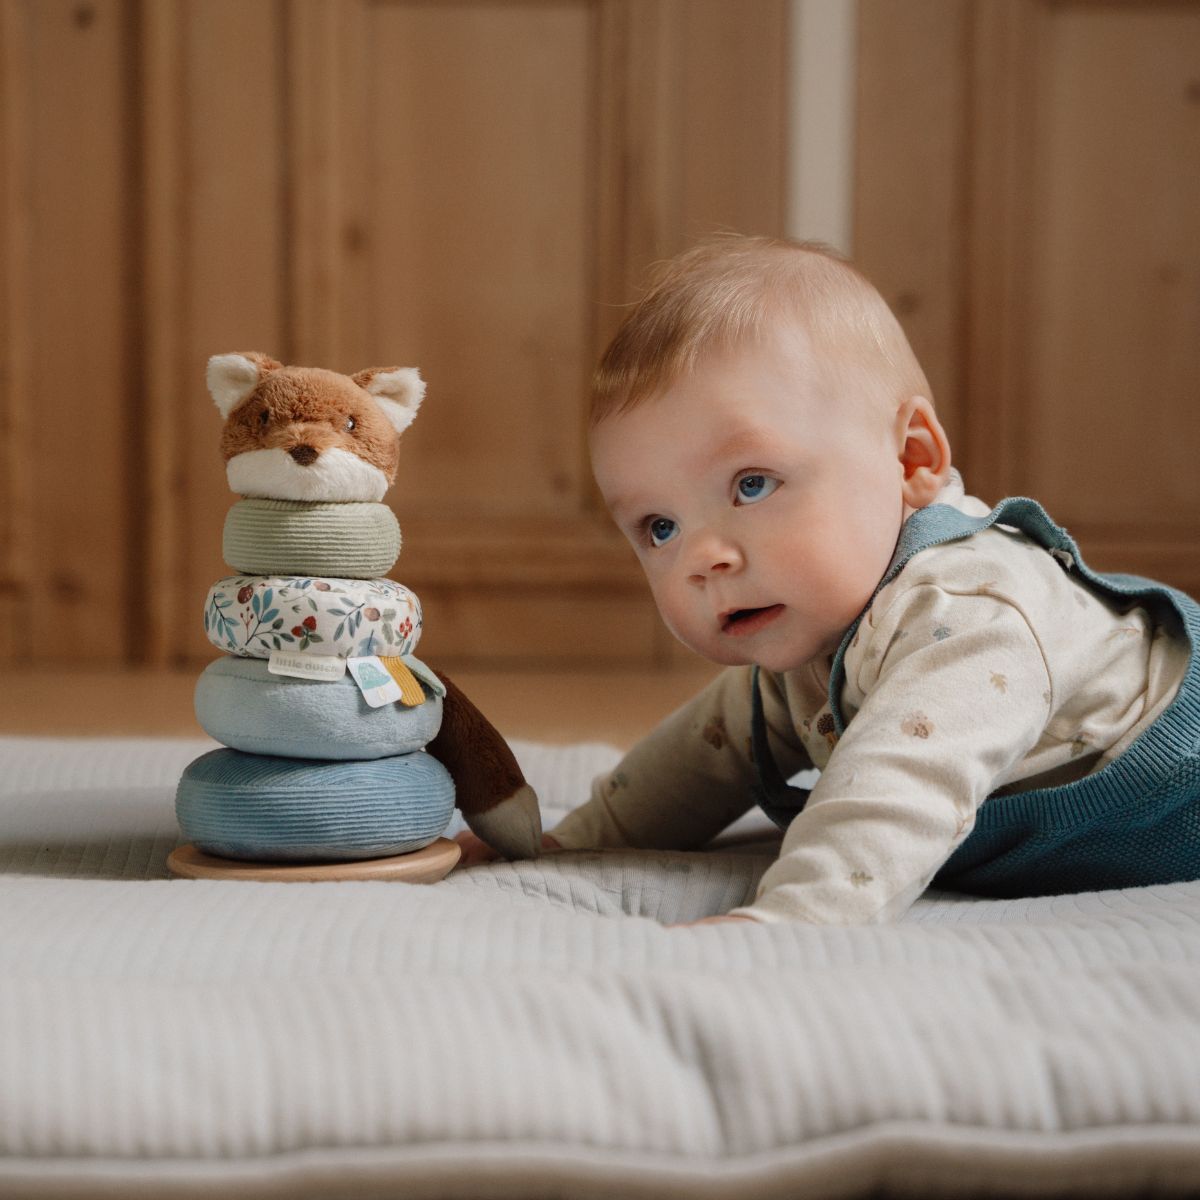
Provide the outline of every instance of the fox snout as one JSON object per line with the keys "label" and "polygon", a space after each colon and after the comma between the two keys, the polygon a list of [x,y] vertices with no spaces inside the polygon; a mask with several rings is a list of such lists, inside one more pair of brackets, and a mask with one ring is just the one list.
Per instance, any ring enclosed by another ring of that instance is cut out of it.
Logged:
{"label": "fox snout", "polygon": [[303,467],[313,466],[325,452],[338,447],[339,439],[327,423],[321,422],[304,421],[283,423],[263,429],[259,444],[265,449],[282,451],[296,464]]}

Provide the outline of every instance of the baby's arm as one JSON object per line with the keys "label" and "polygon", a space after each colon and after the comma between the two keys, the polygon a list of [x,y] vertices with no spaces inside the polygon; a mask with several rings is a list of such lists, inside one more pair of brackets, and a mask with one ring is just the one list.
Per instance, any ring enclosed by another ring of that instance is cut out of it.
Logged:
{"label": "baby's arm", "polygon": [[906,591],[871,628],[864,623],[863,644],[847,662],[867,695],[843,734],[804,809],[787,829],[780,856],[763,876],[755,903],[733,912],[767,923],[785,920],[845,924],[892,920],[909,907],[973,826],[977,808],[1042,735],[1050,704],[1049,677],[1038,641],[1021,612],[1006,600],[990,595],[948,593],[930,584]]}
{"label": "baby's arm", "polygon": [[[595,780],[590,800],[572,812],[550,833],[564,848],[632,847],[689,850],[705,844],[750,808],[753,771],[749,747],[750,721],[750,667],[735,667],[721,672],[705,689],[633,747],[612,772]],[[764,673],[764,709],[772,734],[772,747],[781,768],[788,774],[812,765],[790,723],[782,697]]]}

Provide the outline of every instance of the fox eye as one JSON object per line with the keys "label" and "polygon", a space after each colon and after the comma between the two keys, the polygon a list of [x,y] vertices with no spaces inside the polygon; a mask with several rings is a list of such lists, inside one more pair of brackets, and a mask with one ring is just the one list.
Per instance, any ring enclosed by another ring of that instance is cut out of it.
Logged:
{"label": "fox eye", "polygon": [[264,427],[268,425],[270,420],[270,415],[268,410],[265,407],[260,413],[258,418],[260,426]]}
{"label": "fox eye", "polygon": [[345,428],[347,432],[352,432],[357,426],[356,419],[352,416],[346,417]]}

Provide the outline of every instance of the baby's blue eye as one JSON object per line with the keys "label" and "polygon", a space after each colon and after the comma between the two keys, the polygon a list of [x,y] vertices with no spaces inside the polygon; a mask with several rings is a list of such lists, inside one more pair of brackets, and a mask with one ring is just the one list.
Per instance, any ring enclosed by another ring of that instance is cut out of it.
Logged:
{"label": "baby's blue eye", "polygon": [[678,531],[678,525],[673,521],[666,518],[653,518],[647,525],[649,540],[654,547],[660,547],[670,541]]}
{"label": "baby's blue eye", "polygon": [[737,482],[737,498],[744,503],[753,503],[760,500],[773,493],[779,485],[779,481],[762,474],[750,474],[741,477]]}

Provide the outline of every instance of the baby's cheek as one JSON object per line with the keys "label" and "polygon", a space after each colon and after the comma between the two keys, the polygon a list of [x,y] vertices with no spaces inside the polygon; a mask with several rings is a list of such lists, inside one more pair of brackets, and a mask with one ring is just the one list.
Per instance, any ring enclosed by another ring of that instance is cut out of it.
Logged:
{"label": "baby's cheek", "polygon": [[812,531],[802,545],[793,546],[789,571],[799,591],[800,606],[825,619],[846,624],[852,622],[869,600],[883,568],[877,567],[872,548],[858,545],[841,530]]}
{"label": "baby's cheek", "polygon": [[881,576],[886,567],[886,559],[881,566],[870,554],[860,551],[856,553],[847,553],[835,566],[835,576],[831,590],[838,620],[848,626],[869,603]]}
{"label": "baby's cheek", "polygon": [[651,581],[651,590],[660,618],[671,633],[680,641],[691,648],[695,648],[695,619],[693,615],[690,621],[687,606],[674,589]]}
{"label": "baby's cheek", "polygon": [[677,623],[677,602],[669,590],[656,585],[651,580],[651,589],[653,598],[661,618],[671,631],[678,634]]}

